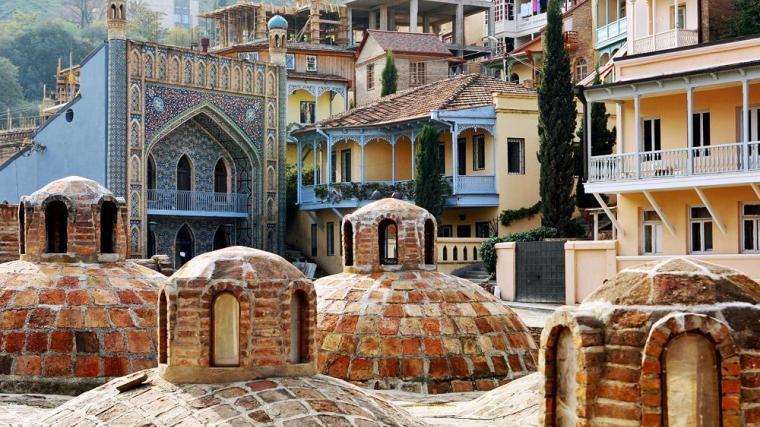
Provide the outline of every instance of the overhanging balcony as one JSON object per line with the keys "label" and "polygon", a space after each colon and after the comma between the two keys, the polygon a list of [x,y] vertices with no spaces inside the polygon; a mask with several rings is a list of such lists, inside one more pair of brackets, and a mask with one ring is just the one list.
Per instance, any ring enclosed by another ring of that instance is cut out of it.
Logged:
{"label": "overhanging balcony", "polygon": [[636,39],[633,44],[633,53],[638,54],[674,48],[678,47],[694,45],[698,43],[698,30],[672,29],[651,35],[644,36]]}
{"label": "overhanging balcony", "polygon": [[726,185],[755,182],[760,171],[760,140],[746,144],[736,143],[694,148],[684,148],[591,157],[589,165],[589,176],[587,182],[587,191],[594,192],[622,191],[626,189],[637,190],[641,187],[646,189],[671,188],[710,185]]}
{"label": "overhanging balcony", "polygon": [[167,190],[147,189],[148,215],[181,216],[246,218],[248,214],[248,195],[236,193],[221,193],[193,191]]}
{"label": "overhanging balcony", "polygon": [[596,46],[599,48],[611,43],[616,42],[625,38],[627,33],[627,17],[623,17],[619,19],[596,29]]}

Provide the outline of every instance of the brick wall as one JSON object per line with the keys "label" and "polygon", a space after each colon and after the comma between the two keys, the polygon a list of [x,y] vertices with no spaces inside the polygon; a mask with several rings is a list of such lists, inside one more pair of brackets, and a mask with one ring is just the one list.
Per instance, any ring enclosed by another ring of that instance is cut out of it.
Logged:
{"label": "brick wall", "polygon": [[0,263],[19,259],[19,243],[18,239],[19,235],[18,224],[18,205],[6,204],[0,204]]}

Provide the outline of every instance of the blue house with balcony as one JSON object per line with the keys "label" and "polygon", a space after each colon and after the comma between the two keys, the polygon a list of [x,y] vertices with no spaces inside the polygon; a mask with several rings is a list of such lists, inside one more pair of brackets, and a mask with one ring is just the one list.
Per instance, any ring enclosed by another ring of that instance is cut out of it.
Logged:
{"label": "blue house with balcony", "polygon": [[25,194],[30,194],[51,181],[68,175],[77,175],[96,180],[127,200],[129,208],[129,257],[148,257],[154,254],[170,254],[177,267],[198,254],[232,244],[257,247],[276,252],[284,250],[285,197],[284,190],[285,132],[285,44],[279,42],[286,30],[276,25],[270,31],[270,62],[255,62],[229,58],[198,51],[125,39],[126,5],[123,0],[112,0],[107,3],[108,40],[85,59],[80,66],[78,92],[57,106],[54,113],[32,135],[32,142],[0,166],[0,199],[15,203]]}

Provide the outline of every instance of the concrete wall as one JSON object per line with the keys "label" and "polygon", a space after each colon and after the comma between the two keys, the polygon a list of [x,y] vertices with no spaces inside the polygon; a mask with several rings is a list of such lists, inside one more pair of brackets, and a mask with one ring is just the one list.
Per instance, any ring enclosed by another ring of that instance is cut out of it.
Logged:
{"label": "concrete wall", "polygon": [[565,245],[565,296],[566,304],[579,304],[607,279],[614,277],[618,270],[616,260],[616,241],[567,241]]}
{"label": "concrete wall", "polygon": [[[98,50],[82,65],[80,79],[81,85],[79,97],[61,109],[59,114],[50,119],[37,132],[33,139],[38,144],[45,147],[43,151],[33,151],[20,154],[0,167],[0,201],[5,200],[12,203],[17,203],[22,195],[30,194],[53,180],[72,175],[76,175],[95,180],[103,185],[106,185],[106,155],[107,71],[107,45]],[[73,120],[69,123],[66,118],[66,112],[69,108],[73,113]]]}

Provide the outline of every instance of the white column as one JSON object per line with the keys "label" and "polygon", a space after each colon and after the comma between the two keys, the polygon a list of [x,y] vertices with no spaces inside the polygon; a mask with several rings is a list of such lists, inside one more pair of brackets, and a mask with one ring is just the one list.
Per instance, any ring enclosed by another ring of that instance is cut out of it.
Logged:
{"label": "white column", "polygon": [[328,137],[326,146],[327,146],[326,150],[327,162],[327,175],[326,180],[328,185],[332,185],[332,172],[334,165],[332,165],[332,138]]}
{"label": "white column", "polygon": [[690,176],[693,171],[693,149],[694,145],[693,124],[693,87],[689,86],[687,89],[687,160],[688,162],[687,167],[687,171]]}
{"label": "white column", "polygon": [[678,0],[674,0],[674,36],[675,46],[677,47],[679,46],[678,31]]}
{"label": "white column", "polygon": [[616,130],[617,128],[616,137],[616,150],[617,154],[623,154],[624,150],[623,143],[623,114],[624,110],[623,108],[624,104],[619,100],[616,104]]}
{"label": "white column", "polygon": [[[493,3],[491,3],[489,11],[488,22],[487,35],[493,37],[495,34],[495,7]],[[489,38],[489,45],[493,46],[496,42]]]}
{"label": "white column", "polygon": [[297,203],[301,205],[302,197],[302,146],[300,141],[297,141]]}
{"label": "white column", "polygon": [[396,181],[396,149],[395,151],[396,143],[396,136],[392,137],[392,182],[395,183]]}
{"label": "white column", "polygon": [[497,147],[497,141],[494,135],[491,135],[492,143],[492,169],[494,177],[496,180],[497,173],[496,169]]}
{"label": "white column", "polygon": [[318,178],[317,172],[318,170],[317,159],[317,144],[315,139],[312,143],[313,168],[313,185],[317,185],[319,182],[317,178]]}
{"label": "white column", "polygon": [[742,80],[742,135],[744,168],[748,170],[749,152],[749,147],[748,145],[750,137],[749,108],[749,85],[748,80]]}
{"label": "white column", "polygon": [[608,25],[609,23],[609,0],[605,0],[606,7],[605,14],[605,25]]}
{"label": "white column", "polygon": [[452,137],[452,188],[452,194],[457,194],[458,172],[458,129],[456,125],[454,125],[451,133]]}
{"label": "white column", "polygon": [[[587,150],[586,157],[587,165],[591,165],[591,159],[593,155],[592,134],[592,129],[591,111],[593,106],[593,102],[588,102],[586,110],[586,127],[585,133],[587,144]],[[587,170],[587,174],[591,175],[591,171]]]}
{"label": "white column", "polygon": [[386,31],[388,30],[388,9],[387,5],[381,5],[379,9],[379,14],[380,28],[378,29]]}
{"label": "white column", "polygon": [[376,29],[377,23],[377,10],[370,10],[368,13],[369,18],[369,22],[368,23],[369,29]]}
{"label": "white column", "polygon": [[635,158],[636,171],[635,172],[636,179],[639,179],[640,175],[640,162],[641,140],[640,129],[641,131],[640,112],[640,95],[636,94],[634,97],[634,137],[636,145]]}
{"label": "white column", "polygon": [[352,46],[354,43],[353,37],[352,18],[352,10],[351,8],[347,8],[347,41],[349,46]]}
{"label": "white column", "polygon": [[360,147],[361,145],[361,183],[365,183],[365,142],[364,137],[362,137]]}
{"label": "white column", "polygon": [[651,35],[652,39],[653,47],[656,51],[656,39],[655,35],[657,34],[656,27],[656,21],[655,17],[656,7],[656,0],[652,0],[649,15],[649,17],[648,17],[651,22],[652,27],[651,30]]}
{"label": "white column", "polygon": [[[635,50],[636,30],[636,0],[630,0],[631,4],[630,10],[631,20],[628,20],[627,25],[627,30],[629,34],[628,38],[629,44],[628,50],[633,54],[636,54]],[[617,0],[620,1],[628,1],[626,0]]]}
{"label": "white column", "polygon": [[409,31],[411,33],[418,33],[418,0],[410,0],[409,18],[410,22]]}
{"label": "white column", "polygon": [[455,25],[454,34],[455,39],[455,43],[459,51],[459,55],[462,56],[463,52],[464,40],[464,22],[463,7],[463,3],[458,3],[456,7]]}
{"label": "white column", "polygon": [[316,88],[314,88],[314,123],[316,123],[319,121],[318,118],[318,98],[317,93],[318,93]]}

